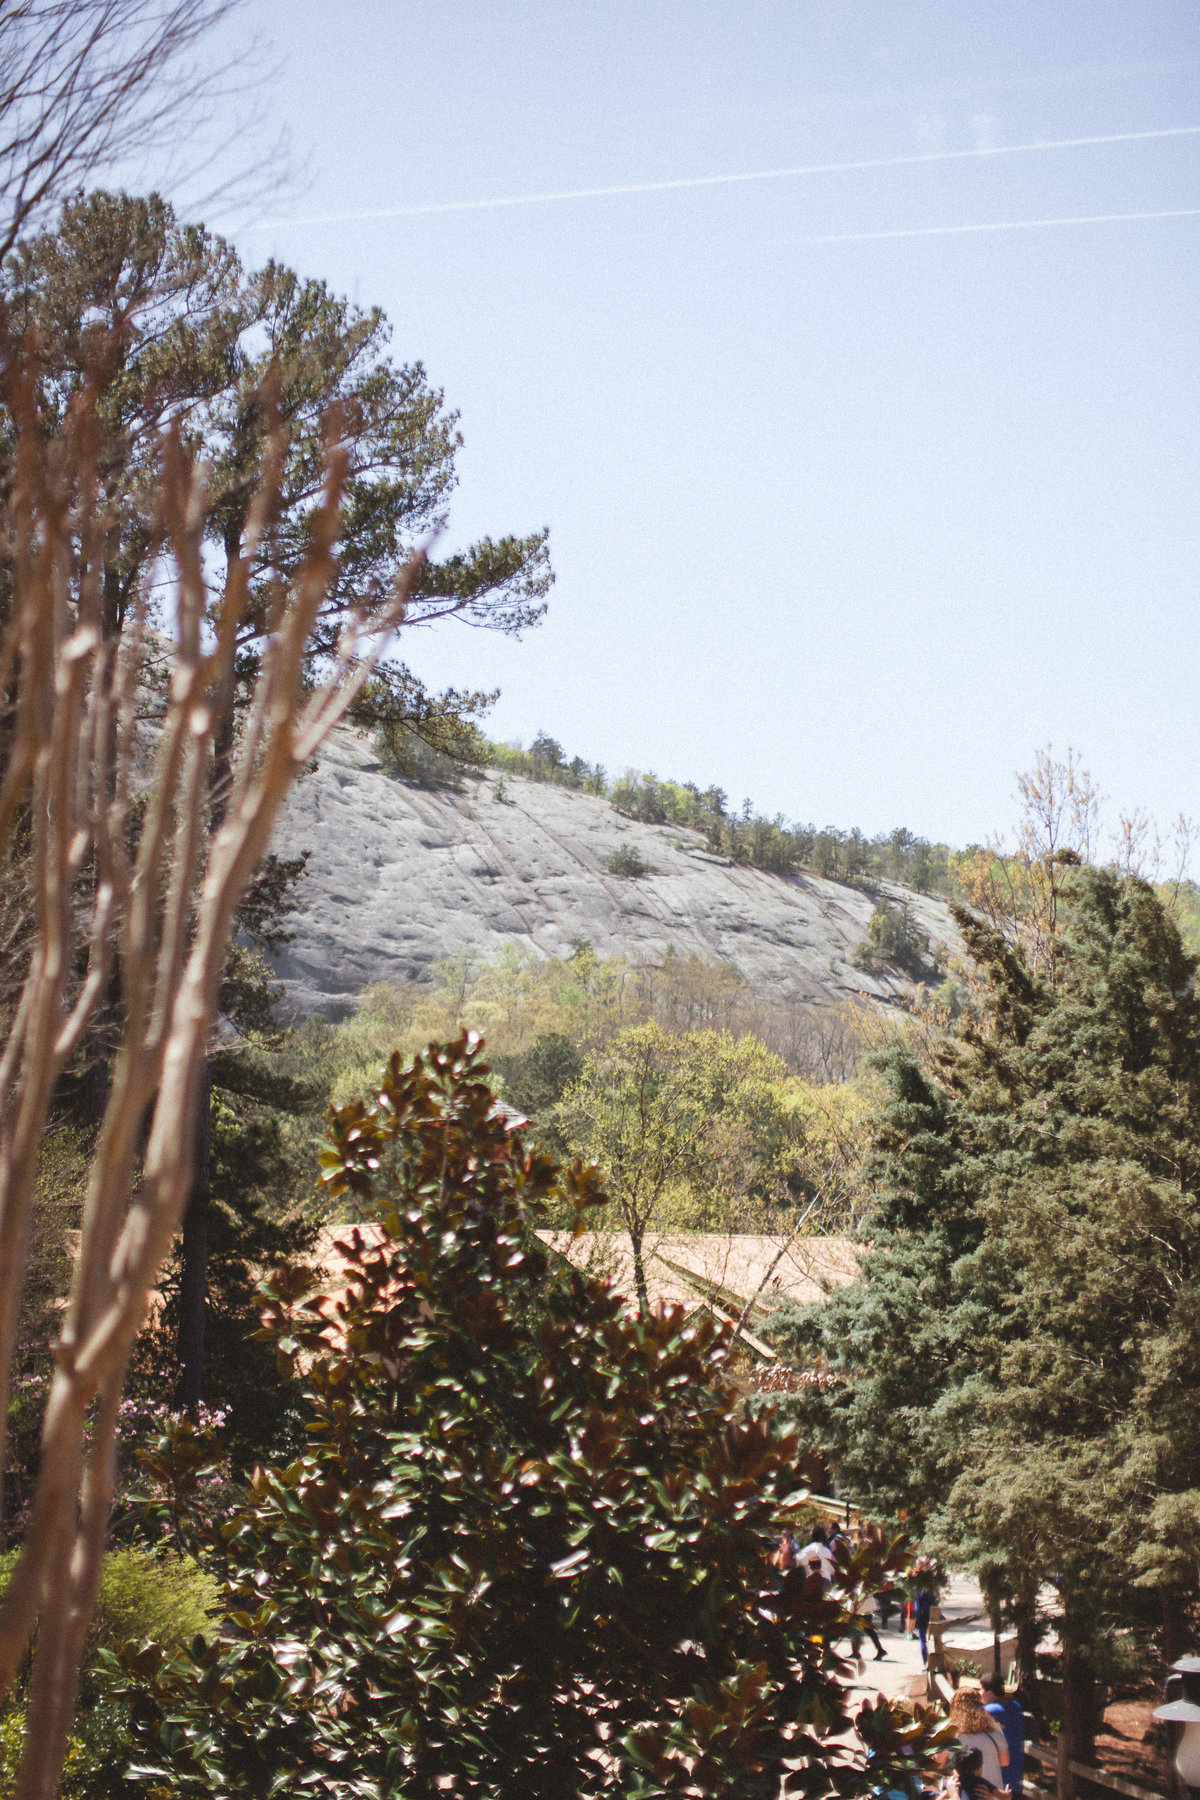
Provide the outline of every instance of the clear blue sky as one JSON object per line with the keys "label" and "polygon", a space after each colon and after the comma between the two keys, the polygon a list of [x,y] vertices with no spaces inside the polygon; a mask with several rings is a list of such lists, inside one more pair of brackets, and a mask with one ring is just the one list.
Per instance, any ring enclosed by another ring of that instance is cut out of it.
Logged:
{"label": "clear blue sky", "polygon": [[1116,804],[1198,812],[1199,216],[878,238],[858,234],[1200,208],[1200,136],[1183,136],[333,224],[294,222],[371,211],[1200,125],[1200,14],[1171,0],[912,0],[594,0],[356,0],[250,7],[280,58],[274,106],[310,179],[266,212],[292,222],[233,233],[249,261],[273,254],[390,314],[399,357],[420,358],[461,414],[465,441],[451,539],[550,525],[557,581],[547,622],[519,645],[451,626],[407,648],[430,679],[502,687],[492,731],[528,740],[540,726],[586,757],[718,784],[796,818],[976,841],[1014,816],[1013,774],[1045,740],[1078,749]]}

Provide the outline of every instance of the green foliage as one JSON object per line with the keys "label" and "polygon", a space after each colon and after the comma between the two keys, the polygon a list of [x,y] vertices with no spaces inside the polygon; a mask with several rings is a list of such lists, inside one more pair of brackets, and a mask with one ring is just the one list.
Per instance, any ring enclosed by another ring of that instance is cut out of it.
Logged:
{"label": "green foliage", "polygon": [[604,796],[608,791],[606,772],[600,764],[588,764],[578,757],[567,760],[560,744],[543,732],[539,732],[528,752],[516,744],[488,744],[488,760],[505,774],[515,774],[534,781],[567,787]]}
{"label": "green foliage", "polygon": [[60,1328],[62,1303],[70,1285],[72,1237],[81,1220],[91,1135],[80,1125],[64,1117],[44,1136],[39,1147],[33,1209],[28,1277],[23,1294],[10,1382],[4,1453],[4,1510],[1,1542],[8,1544],[19,1538],[26,1522],[39,1466],[42,1422],[52,1369],[52,1345]]}
{"label": "green foliage", "polygon": [[529,1153],[498,1119],[477,1048],[466,1038],[405,1068],[394,1058],[373,1098],[337,1109],[321,1166],[331,1196],[350,1195],[376,1226],[347,1239],[344,1296],[313,1303],[303,1271],[279,1280],[266,1313],[266,1333],[301,1380],[311,1414],[308,1450],[291,1465],[256,1474],[245,1507],[222,1531],[229,1609],[206,1645],[176,1659],[152,1650],[126,1656],[115,1698],[128,1706],[140,1779],[174,1795],[260,1796],[316,1789],[335,1800],[452,1789],[497,1797],[716,1795],[768,1800],[783,1780],[815,1799],[890,1786],[913,1796],[929,1734],[879,1707],[858,1715],[869,1766],[856,1767],[849,1747],[845,1664],[832,1647],[853,1599],[882,1567],[869,1552],[847,1567],[843,1594],[822,1595],[794,1573],[779,1581],[767,1565],[780,1508],[792,1506],[796,1445],[769,1416],[749,1419],[724,1378],[725,1340],[707,1323],[686,1324],[679,1312],[631,1320],[606,1286],[568,1268],[555,1274],[527,1226],[528,1208],[556,1201],[582,1214],[602,1199],[595,1173]]}
{"label": "green foliage", "polygon": [[630,845],[621,845],[605,859],[605,868],[609,873],[621,878],[635,879],[652,872],[650,864],[645,861],[635,847]]}
{"label": "green foliage", "polygon": [[[288,1454],[301,1433],[294,1392],[281,1378],[271,1350],[255,1339],[259,1307],[258,1283],[274,1265],[309,1255],[321,1222],[313,1194],[311,1168],[313,1143],[319,1138],[327,1089],[289,1076],[285,1055],[250,1040],[213,1058],[203,1390],[206,1405],[227,1415],[228,1443],[234,1466],[246,1469],[265,1456]],[[143,1388],[165,1400],[170,1391],[179,1316],[182,1263],[177,1244],[159,1282],[163,1303],[139,1339],[138,1362]],[[166,1386],[153,1378],[156,1370],[168,1375]]]}
{"label": "green foliage", "polygon": [[784,1306],[776,1316],[777,1337],[791,1355],[806,1361],[825,1355],[839,1379],[834,1384],[802,1394],[794,1403],[806,1433],[834,1456],[840,1488],[863,1501],[875,1517],[908,1522],[927,1533],[932,1513],[946,1502],[955,1477],[966,1465],[971,1426],[995,1376],[1003,1315],[1000,1271],[980,1258],[985,1231],[976,1206],[975,1171],[966,1165],[954,1103],[907,1048],[895,1048],[879,1061],[885,1096],[879,1112],[868,1120],[869,1150],[863,1181],[873,1196],[858,1280],[819,1306],[798,1313]]}
{"label": "green foliage", "polygon": [[[247,616],[237,660],[240,699],[268,640],[268,582],[293,575],[307,546],[312,507],[322,488],[328,423],[334,415],[348,465],[338,555],[307,645],[313,676],[336,648],[349,616],[381,611],[413,549],[444,524],[461,441],[457,420],[419,362],[396,363],[388,352],[392,328],[379,308],[362,309],[276,261],[249,273],[229,243],[200,226],[182,224],[164,199],[99,191],[70,198],[55,227],[19,246],[0,271],[0,297],[9,309],[15,335],[37,334],[38,402],[50,434],[86,381],[99,384],[100,474],[111,517],[102,576],[106,628],[119,630],[144,581],[152,533],[149,508],[161,426],[175,417],[207,465],[210,553],[219,566],[243,548],[252,498],[274,423],[284,427],[280,509],[269,538],[252,557],[252,579],[260,591]],[[552,578],[544,529],[525,536],[484,537],[466,549],[425,564],[405,614],[410,625],[453,616],[514,635],[541,619]],[[433,696],[404,664],[388,661],[361,699],[359,721],[387,732],[407,726],[436,747],[438,732],[467,731],[490,697],[451,690]],[[0,422],[0,466],[6,453],[6,428]]]}
{"label": "green foliage", "polygon": [[527,1115],[536,1124],[553,1126],[554,1112],[566,1091],[582,1075],[583,1063],[579,1051],[564,1032],[551,1032],[540,1035],[523,1055],[492,1059],[493,1063],[504,1084],[504,1099]]}
{"label": "green foliage", "polygon": [[405,670],[377,677],[367,684],[354,709],[353,722],[373,732],[375,745],[383,767],[398,778],[422,787],[462,790],[465,775],[487,765],[489,748],[476,722],[493,705],[496,694],[450,689],[438,696],[429,696]]}
{"label": "green foliage", "polygon": [[724,789],[661,779],[654,774],[630,771],[610,781],[603,767],[576,757],[568,759],[559,742],[540,731],[528,752],[518,744],[489,744],[490,763],[503,772],[607,797],[614,810],[647,824],[673,824],[702,833],[711,851],[736,863],[787,875],[809,867],[825,877],[849,881],[888,879],[925,891],[956,892],[952,854],[945,845],[934,845],[903,828],[868,839],[861,831],[788,823],[780,813],[771,819],[756,813],[748,799],[739,812],[731,811]]}
{"label": "green foliage", "polygon": [[14,1786],[23,1746],[25,1718],[23,1708],[9,1708],[0,1714],[0,1775],[4,1780],[6,1791],[11,1792]]}
{"label": "green foliage", "polygon": [[295,934],[286,923],[302,904],[296,890],[306,870],[312,852],[305,851],[292,858],[284,858],[271,851],[264,857],[235,911],[235,927],[250,937],[257,948],[273,953],[294,940]]}
{"label": "green foliage", "polygon": [[[314,631],[311,650],[317,660],[332,651],[349,608],[381,604],[409,547],[440,520],[453,484],[458,422],[419,364],[396,365],[387,354],[390,326],[379,309],[363,310],[276,262],[247,275],[229,244],[198,227],[180,225],[166,201],[97,192],[66,203],[57,228],[21,247],[6,269],[6,293],[20,326],[36,324],[51,420],[103,354],[120,358],[119,378],[107,384],[101,407],[112,433],[111,478],[130,503],[124,522],[124,547],[136,562],[141,471],[155,453],[150,427],[180,405],[211,455],[210,515],[214,537],[224,551],[240,542],[271,416],[261,391],[268,368],[275,369],[278,412],[287,427],[282,510],[271,552],[277,567],[291,568],[304,543],[308,510],[322,480],[323,443],[329,409],[339,408],[350,468],[339,564]],[[536,621],[548,582],[543,533],[527,540],[487,539],[428,568],[408,615],[415,620],[454,612],[511,631]]]}
{"label": "green foliage", "polygon": [[[129,1763],[128,1716],[125,1706],[111,1703],[85,1705],[78,1714],[68,1744],[58,1793],[62,1800],[135,1800],[146,1792],[140,1782],[130,1779],[126,1772]],[[6,1794],[14,1792],[25,1732],[26,1708],[16,1703],[0,1713],[0,1781]]]}
{"label": "green foliage", "polygon": [[1196,967],[1163,903],[1142,880],[1075,866],[1060,890],[1060,937],[1035,976],[1018,948],[964,911],[957,918],[974,961],[977,1013],[965,1015],[928,1070],[900,1051],[887,1064],[888,1100],[873,1132],[878,1205],[858,1283],[791,1323],[792,1351],[826,1354],[838,1380],[797,1403],[808,1428],[835,1453],[843,1485],[878,1512],[918,1519],[947,1553],[976,1565],[992,1593],[1026,1598],[1051,1577],[1062,1595],[1060,1631],[1069,1656],[1099,1669],[1101,1648],[1114,1629],[1197,1593],[1200,1546],[1200,1426],[1192,1399],[1200,1378],[1200,1020]]}
{"label": "green foliage", "polygon": [[85,1661],[92,1662],[100,1648],[112,1648],[123,1643],[152,1639],[165,1646],[182,1648],[207,1629],[218,1602],[218,1583],[193,1558],[169,1552],[152,1553],[133,1547],[111,1549],[106,1556],[99,1594],[91,1623]]}
{"label": "green foliage", "polygon": [[919,980],[936,972],[936,962],[931,955],[929,938],[914,922],[910,908],[906,902],[881,899],[876,904],[869,922],[869,938],[856,947],[853,958],[856,964],[870,971],[877,971],[889,965],[899,968]]}
{"label": "green foliage", "polygon": [[558,1034],[568,1038],[582,1056],[633,1024],[652,1021],[675,1033],[708,1028],[754,1036],[783,1058],[791,1071],[819,1084],[841,1084],[853,1076],[870,1024],[857,1005],[816,1006],[783,995],[765,996],[754,991],[734,965],[669,951],[659,964],[630,964],[618,957],[604,957],[581,941],[567,957],[542,957],[515,943],[504,944],[491,958],[469,950],[435,963],[430,984],[379,983],[363,991],[356,1011],[337,1026],[312,1018],[280,1042],[280,1058],[291,1071],[339,1101],[363,1090],[395,1048],[414,1053],[432,1038],[453,1035],[465,1026],[484,1032],[505,1073],[511,1058],[524,1056],[539,1037]]}
{"label": "green foliage", "polygon": [[[92,1692],[100,1651],[152,1640],[171,1650],[180,1650],[208,1629],[218,1604],[218,1582],[191,1557],[170,1550],[154,1551],[135,1546],[117,1546],[106,1554],[98,1597],[86,1637],[82,1661],[85,1698]],[[19,1553],[14,1549],[0,1556],[0,1597],[7,1591]]]}
{"label": "green foliage", "polygon": [[802,1184],[803,1117],[789,1104],[786,1067],[756,1039],[711,1031],[671,1033],[651,1022],[630,1028],[587,1057],[582,1074],[560,1103],[555,1124],[571,1152],[601,1164],[621,1227],[630,1235],[639,1300],[646,1305],[643,1246],[647,1233],[657,1229],[711,1227],[733,1223],[762,1225],[764,1211],[777,1224]]}
{"label": "green foliage", "polygon": [[[244,555],[251,596],[240,615],[234,672],[214,723],[215,765],[199,828],[211,834],[220,826],[239,721],[289,583],[299,578],[324,483],[331,430],[343,462],[338,543],[305,642],[305,679],[321,682],[351,620],[369,625],[387,611],[415,552],[442,528],[456,479],[459,423],[421,364],[393,358],[389,321],[276,262],[249,272],[229,243],[200,226],[182,223],[164,198],[101,191],[69,197],[54,227],[21,244],[0,268],[0,301],[15,336],[29,345],[33,407],[50,442],[85,391],[92,396],[98,515],[105,518],[94,572],[102,633],[113,642],[145,604],[153,628],[162,585],[154,581],[163,429],[170,424],[206,471],[204,566],[214,588]],[[266,1427],[286,1424],[287,1410],[265,1353],[254,1362],[241,1348],[252,1286],[271,1258],[304,1249],[275,1200],[291,1179],[283,1164],[294,1137],[244,1085],[231,1095],[215,1089],[207,1383],[199,1367],[204,1321],[207,1117],[199,1118],[197,1170],[186,1226],[189,1301],[179,1334],[183,1395],[231,1403],[233,1437],[247,1453],[283,1445]],[[424,559],[404,611],[407,626],[454,616],[513,635],[538,622],[552,578],[544,529],[525,536],[486,537],[440,561]],[[279,992],[266,957],[286,942],[303,860],[267,856],[238,911],[219,993],[219,1009],[244,1037],[264,1039],[276,1030]],[[404,665],[388,661],[361,697],[358,719],[437,751],[453,743],[461,753],[490,697],[451,690],[433,696]],[[112,978],[72,1077],[91,1124],[102,1110],[103,1077],[121,1010],[120,956],[114,954]],[[0,1013],[29,942],[19,923],[24,873],[11,856],[0,933],[9,953],[0,989]],[[167,677],[162,639],[152,629],[138,635],[138,710],[150,730]],[[249,530],[251,504],[268,461],[273,469],[270,531]],[[0,407],[0,489],[12,486],[12,410]],[[132,840],[140,829],[141,802],[134,801],[125,826]],[[179,1295],[169,1290],[159,1328],[171,1322]]]}
{"label": "green foliage", "polygon": [[1192,954],[1200,954],[1200,887],[1194,881],[1180,881],[1159,885],[1156,890],[1178,925],[1185,948]]}

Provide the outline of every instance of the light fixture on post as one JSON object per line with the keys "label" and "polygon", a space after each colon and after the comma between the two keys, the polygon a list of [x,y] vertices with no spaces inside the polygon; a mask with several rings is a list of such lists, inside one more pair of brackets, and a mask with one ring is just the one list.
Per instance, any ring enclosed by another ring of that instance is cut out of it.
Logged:
{"label": "light fixture on post", "polygon": [[1200,1657],[1186,1657],[1171,1665],[1166,1684],[1166,1703],[1154,1712],[1154,1718],[1179,1727],[1178,1736],[1174,1732],[1174,1765],[1181,1781],[1189,1788],[1200,1789]]}

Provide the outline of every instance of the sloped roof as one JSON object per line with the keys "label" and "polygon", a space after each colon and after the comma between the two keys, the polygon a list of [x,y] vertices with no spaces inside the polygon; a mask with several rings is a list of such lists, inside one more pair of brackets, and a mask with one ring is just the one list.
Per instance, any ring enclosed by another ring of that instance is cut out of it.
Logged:
{"label": "sloped roof", "polygon": [[[859,1265],[851,1240],[841,1237],[800,1238],[789,1244],[783,1235],[714,1233],[680,1233],[667,1235],[648,1234],[642,1247],[648,1297],[652,1305],[676,1304],[690,1311],[703,1304],[720,1317],[737,1320],[748,1300],[754,1302],[748,1323],[759,1330],[772,1311],[785,1300],[802,1306],[823,1298],[829,1291],[854,1279]],[[607,1278],[636,1307],[636,1289],[632,1244],[628,1233],[584,1233],[574,1239],[569,1232],[540,1231],[540,1239],[577,1266]],[[751,1347],[769,1359],[774,1353],[752,1338]]]}
{"label": "sloped roof", "polygon": [[[680,1233],[647,1236],[642,1250],[650,1305],[678,1305],[689,1313],[702,1309],[727,1322],[736,1322],[749,1298],[755,1300],[742,1339],[761,1361],[774,1362],[775,1354],[756,1334],[780,1303],[809,1304],[856,1277],[858,1260],[852,1241],[841,1237],[802,1238],[789,1245],[783,1236],[717,1233]],[[632,1247],[628,1233],[587,1232],[575,1237],[568,1231],[541,1230],[537,1234],[543,1243],[574,1265],[611,1282],[634,1312],[637,1304]],[[313,1259],[324,1271],[321,1290],[334,1296],[345,1288],[347,1262],[339,1245],[356,1229],[369,1244],[381,1244],[386,1234],[378,1220],[325,1227],[314,1246]]]}

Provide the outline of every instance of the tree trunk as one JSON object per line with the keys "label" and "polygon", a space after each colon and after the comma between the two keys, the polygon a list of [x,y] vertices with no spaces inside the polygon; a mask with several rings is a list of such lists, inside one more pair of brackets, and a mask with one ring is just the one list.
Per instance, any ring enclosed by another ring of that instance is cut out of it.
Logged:
{"label": "tree trunk", "polygon": [[[180,1367],[176,1404],[194,1416],[203,1397],[203,1364],[206,1318],[211,1152],[211,1062],[207,1056],[200,1076],[194,1143],[193,1178],[183,1222],[177,1351]],[[210,784],[209,838],[215,840],[226,817],[231,776],[234,739],[233,685],[229,678],[217,695]],[[227,558],[231,561],[237,550],[236,538],[231,547],[227,533]]]}
{"label": "tree trunk", "polygon": [[1028,1709],[1039,1715],[1036,1651],[1039,1635],[1036,1614],[1036,1586],[1032,1583],[1023,1583],[1012,1603],[1012,1611],[1016,1634],[1017,1682]]}
{"label": "tree trunk", "polygon": [[1002,1647],[1001,1643],[1002,1627],[1002,1617],[1000,1605],[996,1604],[990,1611],[989,1615],[993,1633],[991,1674],[998,1679],[1002,1679]]}
{"label": "tree trunk", "polygon": [[177,1350],[180,1366],[176,1403],[194,1416],[202,1399],[204,1341],[205,1336],[211,1149],[211,1065],[206,1058],[200,1076],[195,1136],[194,1171],[182,1231],[182,1253]]}
{"label": "tree trunk", "polygon": [[1162,1621],[1161,1638],[1163,1662],[1168,1666],[1187,1653],[1186,1596],[1178,1589],[1166,1588],[1160,1591]]}
{"label": "tree trunk", "polygon": [[649,1306],[643,1254],[643,1233],[630,1232],[634,1268],[635,1286],[640,1315],[645,1316],[649,1311]]}
{"label": "tree trunk", "polygon": [[1070,1767],[1071,1762],[1089,1762],[1093,1755],[1095,1726],[1095,1680],[1083,1647],[1083,1636],[1068,1596],[1060,1624],[1062,1644],[1061,1666],[1062,1682],[1061,1722],[1058,1741],[1057,1770],[1057,1800],[1074,1800],[1076,1779]]}

